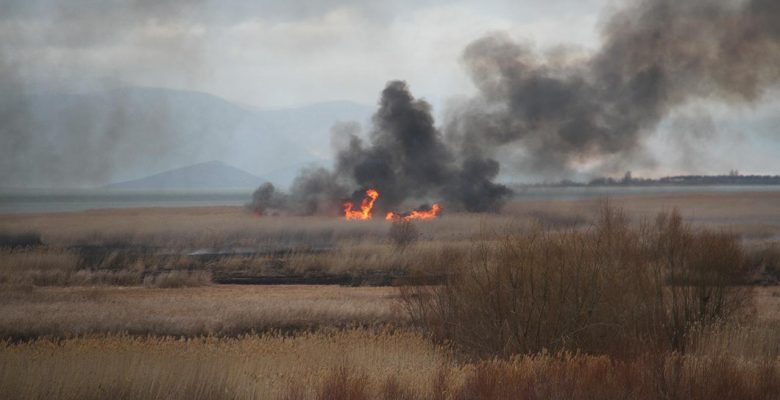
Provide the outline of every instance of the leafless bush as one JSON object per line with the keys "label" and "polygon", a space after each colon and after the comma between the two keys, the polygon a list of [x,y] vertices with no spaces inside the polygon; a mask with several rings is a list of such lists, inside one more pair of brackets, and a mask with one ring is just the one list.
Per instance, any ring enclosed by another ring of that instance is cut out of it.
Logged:
{"label": "leafless bush", "polygon": [[745,272],[745,263],[737,238],[731,235],[694,230],[683,223],[677,212],[660,216],[655,224],[644,223],[634,229],[620,210],[605,206],[597,223],[580,229],[553,230],[538,228],[518,236],[508,236],[498,242],[479,242],[474,245],[464,263],[443,287],[404,288],[405,307],[412,319],[427,329],[436,339],[453,343],[470,354],[486,357],[564,350],[625,355],[663,349],[684,351],[686,337],[693,328],[701,329],[733,316],[749,305],[750,292],[733,284],[740,282]]}
{"label": "leafless bush", "polygon": [[756,271],[763,275],[771,281],[777,281],[780,277],[780,243],[774,242],[753,249],[748,255],[749,265],[756,269]]}
{"label": "leafless bush", "polygon": [[413,222],[404,220],[394,220],[391,225],[388,232],[388,236],[391,242],[399,249],[404,249],[411,244],[418,240],[420,234]]}
{"label": "leafless bush", "polygon": [[667,339],[675,350],[684,350],[686,335],[694,328],[701,329],[728,318],[740,315],[739,311],[748,310],[751,299],[751,289],[743,285],[752,271],[737,236],[724,232],[713,232],[705,230],[695,230],[683,222],[678,212],[658,214],[655,226],[644,230],[645,242],[653,274],[657,276],[654,300],[663,315],[662,323]]}

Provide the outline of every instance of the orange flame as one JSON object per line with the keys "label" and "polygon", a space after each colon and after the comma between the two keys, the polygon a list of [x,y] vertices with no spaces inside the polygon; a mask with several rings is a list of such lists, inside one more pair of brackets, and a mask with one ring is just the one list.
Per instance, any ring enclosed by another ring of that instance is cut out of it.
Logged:
{"label": "orange flame", "polygon": [[389,212],[386,216],[385,220],[401,220],[405,221],[416,220],[427,220],[436,218],[441,212],[441,208],[438,203],[434,203],[429,211],[414,210],[409,213],[400,214],[400,213]]}
{"label": "orange flame", "polygon": [[361,203],[360,210],[352,210],[353,206],[352,202],[345,202],[343,205],[346,219],[349,220],[355,219],[362,220],[367,220],[372,218],[372,213],[371,211],[375,202],[379,196],[379,193],[373,189],[368,189],[366,192],[366,196]]}

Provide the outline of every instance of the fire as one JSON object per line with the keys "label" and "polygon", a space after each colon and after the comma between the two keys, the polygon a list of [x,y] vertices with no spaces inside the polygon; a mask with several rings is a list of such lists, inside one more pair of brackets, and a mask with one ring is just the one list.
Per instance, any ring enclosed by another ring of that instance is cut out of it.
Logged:
{"label": "fire", "polygon": [[438,203],[434,203],[430,210],[426,211],[420,210],[414,210],[408,213],[399,213],[389,212],[386,216],[385,220],[402,220],[406,221],[415,220],[424,220],[433,219],[437,217],[441,212],[441,208]]}
{"label": "fire", "polygon": [[378,191],[369,188],[366,192],[366,196],[361,203],[360,210],[352,210],[353,205],[350,201],[343,204],[346,219],[349,220],[355,219],[362,220],[367,220],[372,218],[372,213],[371,211],[379,195]]}

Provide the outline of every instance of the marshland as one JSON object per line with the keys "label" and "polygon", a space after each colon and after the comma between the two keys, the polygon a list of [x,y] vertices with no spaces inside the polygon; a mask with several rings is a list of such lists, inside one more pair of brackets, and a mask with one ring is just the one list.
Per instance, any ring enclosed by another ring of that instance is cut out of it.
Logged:
{"label": "marshland", "polygon": [[780,400],[780,3],[776,0],[561,0],[357,1],[1,0],[0,5],[0,399],[262,400]]}
{"label": "marshland", "polygon": [[433,220],[398,222],[381,220],[348,221],[341,217],[258,216],[242,207],[123,209],[44,214],[5,214],[0,220],[3,241],[0,304],[0,390],[4,398],[348,398],[462,399],[473,398],[714,398],[772,398],[780,386],[780,286],[780,193],[771,192],[691,193],[566,200],[510,202],[501,212],[484,214],[443,213]]}

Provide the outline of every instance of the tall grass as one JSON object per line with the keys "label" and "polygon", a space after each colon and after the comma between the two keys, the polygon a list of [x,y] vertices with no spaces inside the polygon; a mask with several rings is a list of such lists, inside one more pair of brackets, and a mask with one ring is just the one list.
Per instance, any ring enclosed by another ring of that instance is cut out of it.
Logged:
{"label": "tall grass", "polygon": [[[259,217],[239,207],[203,207],[205,208],[97,210],[73,213],[17,215],[0,215],[0,234],[15,236],[34,231],[46,245],[64,247],[78,245],[107,246],[145,246],[153,248],[187,250],[232,248],[291,247],[300,246],[323,247],[333,246],[342,241],[361,242],[385,241],[390,223],[380,218],[369,221],[346,221],[340,217],[297,217],[291,216]],[[426,239],[449,240],[468,239],[479,225],[486,220],[499,225],[506,219],[498,215],[453,214],[443,218],[418,225],[421,236]]]}
{"label": "tall grass", "polygon": [[17,344],[0,343],[0,399],[88,399],[107,398],[130,399],[225,399],[352,400],[375,399],[412,400],[483,400],[574,399],[635,400],[776,399],[780,390],[780,361],[776,359],[676,353],[646,355],[630,359],[567,353],[546,353],[475,362],[456,362],[448,349],[435,346],[418,334],[406,332],[369,332],[362,330],[309,334],[291,337],[274,334],[227,339],[205,338],[194,339],[109,337],[82,338],[59,341],[41,340]]}
{"label": "tall grass", "polygon": [[191,261],[180,255],[158,256],[146,254],[127,256],[115,251],[110,252],[96,260],[89,260],[74,250],[54,247],[42,246],[35,248],[0,249],[0,284],[7,287],[22,286],[71,286],[116,285],[124,286],[139,285],[150,287],[177,287],[206,285],[211,283],[211,273],[207,270],[193,270]]}
{"label": "tall grass", "polygon": [[24,287],[0,290],[0,338],[27,339],[45,336],[62,338],[91,334],[122,334],[164,336],[169,335],[192,337],[207,335],[234,336],[256,332],[266,332],[275,330],[298,331],[354,326],[371,326],[389,324],[399,327],[408,325],[407,317],[396,306],[398,294],[396,288],[377,288],[326,286],[263,286],[213,285],[211,286],[174,289],[158,289],[139,287],[114,288],[105,286],[54,288]]}
{"label": "tall grass", "polygon": [[[39,399],[43,398],[76,399],[102,398],[141,399],[269,399],[286,397],[291,387],[296,388],[299,398],[344,399],[343,395],[359,392],[376,394],[390,377],[394,377],[403,388],[424,388],[436,375],[441,366],[449,363],[447,352],[436,348],[418,334],[398,332],[378,333],[360,330],[349,330],[340,332],[309,334],[290,337],[277,334],[255,335],[232,339],[203,338],[184,340],[169,338],[134,338],[118,336],[71,339],[62,341],[40,340],[19,344],[0,343],[0,399]],[[365,372],[364,379],[357,381],[357,371]],[[337,372],[344,367],[349,368],[343,373]]]}

